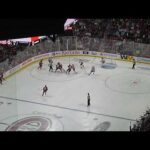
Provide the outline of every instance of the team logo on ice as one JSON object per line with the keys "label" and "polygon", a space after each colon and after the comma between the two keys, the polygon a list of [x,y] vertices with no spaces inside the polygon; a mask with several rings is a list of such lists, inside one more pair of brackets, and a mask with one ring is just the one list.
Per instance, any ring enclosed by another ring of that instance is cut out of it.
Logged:
{"label": "team logo on ice", "polygon": [[31,117],[27,117],[16,121],[6,128],[6,131],[46,131],[51,127],[51,123],[52,124],[50,119],[39,116],[33,116]]}
{"label": "team logo on ice", "polygon": [[32,112],[32,114],[28,114],[12,116],[6,118],[0,121],[0,130],[3,131],[62,131],[64,130],[64,126],[60,119],[63,117],[58,116],[60,115],[46,113],[42,112]]}
{"label": "team logo on ice", "polygon": [[94,129],[94,131],[107,131],[111,124],[110,122],[106,121],[104,122],[103,122],[97,125]]}

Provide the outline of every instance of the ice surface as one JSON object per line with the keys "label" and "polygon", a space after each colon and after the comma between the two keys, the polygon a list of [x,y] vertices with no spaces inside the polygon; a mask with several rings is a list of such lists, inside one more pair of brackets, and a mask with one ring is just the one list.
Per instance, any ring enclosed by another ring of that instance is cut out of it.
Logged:
{"label": "ice surface", "polygon": [[[50,120],[51,124],[47,130],[48,131],[121,131],[129,131],[129,125],[134,123],[146,110],[150,105],[150,65],[137,64],[135,70],[131,69],[133,64],[129,62],[116,61],[116,68],[110,69],[109,67],[103,68],[101,66],[101,60],[97,58],[85,57],[68,57],[64,58],[54,58],[54,69],[56,64],[59,60],[63,65],[63,68],[66,70],[69,63],[75,65],[77,73],[72,72],[69,74],[59,72],[49,72],[48,61],[45,59],[42,70],[37,70],[38,63],[32,65],[6,80],[0,87],[0,130],[5,130],[14,125],[16,122],[29,117],[44,117]],[[36,122],[33,121],[22,126],[17,130],[29,130],[36,129],[36,125],[40,124],[40,120]],[[42,89],[44,85],[48,85],[48,90],[47,95],[42,97]],[[89,92],[91,96],[91,106],[87,108],[87,93]],[[95,66],[96,71],[94,75],[88,75],[93,65]],[[83,60],[85,68],[83,69],[80,68],[80,59]]]}

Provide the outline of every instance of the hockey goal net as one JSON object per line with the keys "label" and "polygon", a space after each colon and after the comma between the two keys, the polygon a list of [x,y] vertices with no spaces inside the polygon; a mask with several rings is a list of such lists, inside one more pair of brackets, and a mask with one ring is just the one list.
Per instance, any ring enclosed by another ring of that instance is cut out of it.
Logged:
{"label": "hockey goal net", "polygon": [[112,58],[102,58],[101,61],[101,67],[104,68],[111,69],[116,68],[117,64],[116,65],[116,60]]}

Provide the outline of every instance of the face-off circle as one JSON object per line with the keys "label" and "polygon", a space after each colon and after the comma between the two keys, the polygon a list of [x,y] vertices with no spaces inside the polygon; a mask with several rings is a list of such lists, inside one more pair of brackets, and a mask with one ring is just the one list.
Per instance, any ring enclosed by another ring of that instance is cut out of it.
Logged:
{"label": "face-off circle", "polygon": [[61,123],[60,118],[56,117],[56,116],[51,114],[37,113],[38,114],[32,113],[34,114],[28,114],[12,116],[6,118],[0,121],[3,124],[0,124],[0,130],[3,131],[62,131],[64,130],[64,126],[62,122]]}
{"label": "face-off circle", "polygon": [[135,73],[128,73],[126,74],[118,74],[108,77],[105,81],[105,86],[113,91],[122,93],[133,94],[143,94],[150,93],[150,84],[149,75],[142,73],[144,74],[137,73],[139,74]]}
{"label": "face-off circle", "polygon": [[55,68],[53,72],[49,72],[47,68],[47,71],[45,68],[45,70],[43,69],[39,71],[39,70],[36,69],[38,68],[32,68],[34,69],[30,70],[30,76],[35,79],[48,82],[55,82],[59,83],[61,82],[75,80],[81,78],[85,78],[85,74],[83,74],[77,71],[78,72],[71,71],[69,75],[65,73],[67,72],[65,71],[66,72],[61,72],[59,71],[55,72]]}

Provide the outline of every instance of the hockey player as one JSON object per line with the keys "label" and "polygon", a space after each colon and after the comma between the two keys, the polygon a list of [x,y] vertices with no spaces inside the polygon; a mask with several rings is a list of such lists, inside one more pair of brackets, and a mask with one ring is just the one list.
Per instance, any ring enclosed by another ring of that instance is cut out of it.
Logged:
{"label": "hockey player", "polygon": [[48,64],[53,63],[53,61],[51,57],[49,57],[48,61],[50,63]]}
{"label": "hockey player", "polygon": [[52,69],[53,72],[53,66],[52,62],[50,63],[49,64],[49,73]]}
{"label": "hockey player", "polygon": [[94,75],[95,71],[95,68],[96,67],[92,66],[91,71],[89,74],[89,76],[92,72]]}
{"label": "hockey player", "polygon": [[55,73],[59,68],[60,64],[59,61],[56,65],[56,68]]}
{"label": "hockey player", "polygon": [[50,57],[48,61],[49,61],[49,73],[52,69],[53,72],[53,61]]}
{"label": "hockey player", "polygon": [[90,94],[88,92],[87,99],[87,107],[90,106]]}
{"label": "hockey player", "polygon": [[38,69],[42,69],[43,61],[43,59],[41,59],[39,63],[39,65]]}
{"label": "hockey player", "polygon": [[83,60],[82,62],[81,60],[80,65],[81,69],[84,68]]}
{"label": "hockey player", "polygon": [[71,66],[71,70],[72,68],[75,73],[76,73],[74,64],[72,64]]}
{"label": "hockey player", "polygon": [[69,63],[68,68],[66,72],[66,75],[68,73],[69,74],[71,70],[72,67]]}
{"label": "hockey player", "polygon": [[42,97],[45,93],[45,96],[47,91],[48,91],[48,87],[45,85],[43,88],[43,92]]}
{"label": "hockey player", "polygon": [[2,84],[2,81],[5,80],[3,76],[3,73],[1,73],[0,76],[0,84]]}
{"label": "hockey player", "polygon": [[3,82],[1,75],[0,77],[0,83],[2,86],[2,80]]}
{"label": "hockey player", "polygon": [[56,66],[56,68],[55,72],[59,69],[62,73],[62,65],[59,61]]}
{"label": "hockey player", "polygon": [[105,60],[103,56],[101,59],[102,66],[105,62]]}
{"label": "hockey player", "polygon": [[132,69],[135,69],[136,61],[133,57],[133,64]]}
{"label": "hockey player", "polygon": [[63,67],[61,63],[60,62],[60,66],[59,66],[61,73],[63,71]]}

